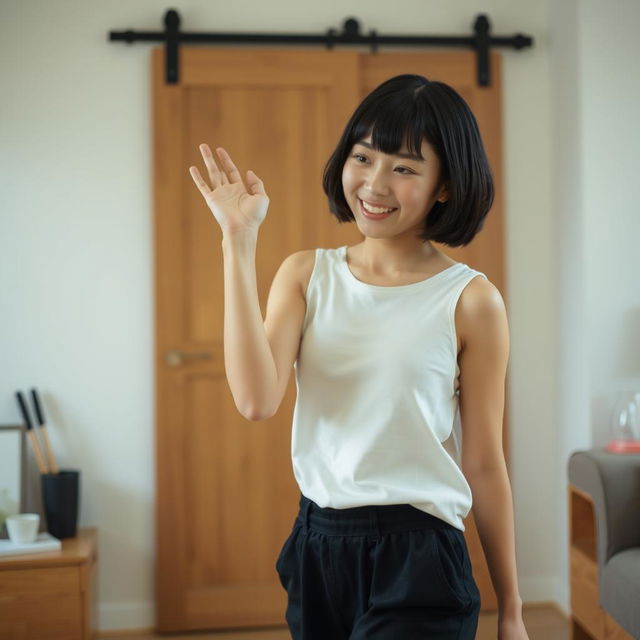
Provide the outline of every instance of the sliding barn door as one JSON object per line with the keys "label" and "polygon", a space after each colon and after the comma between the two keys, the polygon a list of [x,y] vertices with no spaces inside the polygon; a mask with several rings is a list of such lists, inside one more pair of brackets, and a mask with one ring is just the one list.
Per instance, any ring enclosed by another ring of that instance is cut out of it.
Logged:
{"label": "sliding barn door", "polygon": [[[155,269],[156,544],[156,618],[158,631],[167,631],[284,625],[286,598],[275,571],[274,562],[296,516],[299,494],[290,462],[291,417],[295,400],[294,374],[282,405],[275,417],[258,423],[246,420],[237,412],[223,371],[223,261],[220,229],[189,176],[188,166],[197,165],[207,175],[197,146],[202,142],[227,148],[243,175],[249,167],[263,179],[272,204],[260,229],[257,254],[257,282],[263,316],[271,280],[284,257],[298,250],[358,243],[361,238],[354,225],[340,225],[329,213],[321,185],[322,170],[352,110],[365,93],[392,74],[415,72],[448,82],[458,89],[478,114],[498,181],[500,176],[499,91],[499,58],[493,54],[493,89],[475,87],[475,59],[471,53],[366,54],[353,51],[238,48],[183,48],[180,54],[180,84],[164,84],[164,49],[152,51]],[[501,194],[481,235],[465,251],[443,249],[451,256],[485,272],[500,289],[503,285]],[[485,607],[495,604],[475,529],[468,517],[469,544]]]}

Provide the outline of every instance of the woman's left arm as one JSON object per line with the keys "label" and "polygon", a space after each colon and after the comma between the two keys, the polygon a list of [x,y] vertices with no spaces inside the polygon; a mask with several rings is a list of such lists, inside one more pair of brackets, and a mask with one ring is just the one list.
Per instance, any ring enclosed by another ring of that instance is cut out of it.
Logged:
{"label": "woman's left arm", "polygon": [[458,357],[460,394],[459,402],[462,431],[462,470],[472,490],[474,518],[498,601],[499,613],[499,640],[529,640],[522,619],[522,601],[518,590],[515,550],[515,540],[512,495],[502,445],[505,385],[509,353],[509,332],[506,309],[500,291],[486,279],[478,277],[471,281],[460,296],[456,310],[456,327],[461,340],[461,350]]}

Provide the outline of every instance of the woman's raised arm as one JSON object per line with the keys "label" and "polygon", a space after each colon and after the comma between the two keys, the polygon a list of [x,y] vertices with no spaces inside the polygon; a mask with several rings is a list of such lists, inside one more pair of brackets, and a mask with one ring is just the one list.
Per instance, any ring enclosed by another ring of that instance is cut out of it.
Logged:
{"label": "woman's raised arm", "polygon": [[190,167],[190,173],[223,231],[222,247],[224,259],[224,355],[226,376],[237,408],[242,415],[250,420],[261,420],[271,417],[279,407],[298,348],[305,306],[303,296],[295,269],[296,253],[284,261],[273,282],[267,309],[267,319],[263,322],[257,290],[255,258],[259,225],[265,219],[269,203],[262,181],[251,171],[247,172],[247,189],[228,153],[222,148],[216,149],[223,169],[218,169],[208,146],[203,144],[200,148],[209,173],[212,189],[204,181],[196,167]]}

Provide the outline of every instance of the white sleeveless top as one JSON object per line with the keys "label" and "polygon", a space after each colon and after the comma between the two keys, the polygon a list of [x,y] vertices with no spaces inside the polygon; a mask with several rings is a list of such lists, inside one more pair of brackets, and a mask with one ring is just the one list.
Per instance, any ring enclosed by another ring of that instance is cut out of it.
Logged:
{"label": "white sleeveless top", "polygon": [[454,319],[456,304],[463,289],[475,276],[487,276],[459,262],[423,281],[399,286],[380,286],[362,282],[351,273],[346,260],[346,246],[335,249],[316,249],[315,262],[306,293],[306,306],[301,347],[295,366],[297,397],[293,417],[291,450],[294,475],[302,494],[322,507],[343,508],[371,505],[408,504],[440,518],[464,532],[463,519],[472,507],[472,493],[460,467],[460,424],[458,406],[458,384],[457,343]]}

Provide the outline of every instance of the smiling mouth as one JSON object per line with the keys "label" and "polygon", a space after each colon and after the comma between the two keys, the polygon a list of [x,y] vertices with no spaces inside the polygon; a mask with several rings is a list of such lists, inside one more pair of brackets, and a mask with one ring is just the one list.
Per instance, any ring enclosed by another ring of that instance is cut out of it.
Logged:
{"label": "smiling mouth", "polygon": [[[362,200],[358,198],[360,209],[364,216],[371,219],[381,219],[386,218],[393,214],[397,209],[393,208],[389,211],[385,211],[379,212],[371,211],[366,208]],[[380,209],[378,206],[374,209]]]}

